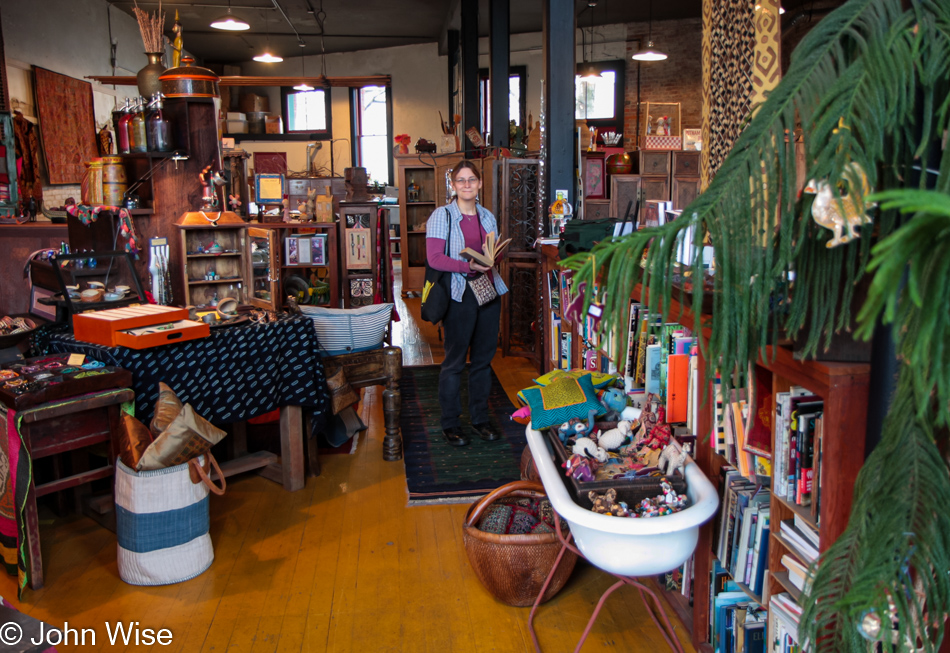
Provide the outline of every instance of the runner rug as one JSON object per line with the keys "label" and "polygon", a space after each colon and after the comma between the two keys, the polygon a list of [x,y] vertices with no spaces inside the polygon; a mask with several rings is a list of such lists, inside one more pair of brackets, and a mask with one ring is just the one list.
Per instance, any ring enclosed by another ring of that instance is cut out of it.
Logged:
{"label": "runner rug", "polygon": [[411,505],[430,503],[468,503],[496,488],[520,478],[520,459],[526,443],[524,426],[512,421],[509,416],[516,410],[493,371],[488,405],[493,421],[501,430],[502,439],[494,442],[484,442],[470,428],[467,389],[467,368],[463,375],[461,403],[463,407],[462,424],[469,434],[471,443],[464,447],[452,447],[442,437],[438,396],[439,366],[403,367],[401,386],[402,402],[400,424],[403,440],[408,491]]}

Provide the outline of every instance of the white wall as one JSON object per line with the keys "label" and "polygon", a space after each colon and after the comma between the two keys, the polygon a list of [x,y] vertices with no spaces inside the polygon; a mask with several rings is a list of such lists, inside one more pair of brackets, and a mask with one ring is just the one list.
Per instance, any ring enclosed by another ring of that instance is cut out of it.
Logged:
{"label": "white wall", "polygon": [[[327,76],[390,75],[392,80],[394,134],[409,133],[414,142],[420,137],[438,143],[441,133],[438,110],[442,110],[445,116],[448,94],[447,57],[439,56],[437,44],[432,43],[326,55]],[[349,141],[351,130],[349,88],[332,88],[331,93],[331,122],[334,139],[347,139],[333,143],[333,168],[339,176],[351,163],[351,147]],[[290,170],[306,170],[306,142],[266,142],[244,141],[241,147],[250,152],[286,151]],[[275,64],[248,62],[241,66],[241,75],[301,75],[301,57],[294,57]],[[263,88],[248,88],[247,92],[269,95],[271,112],[280,112],[280,89],[275,87]],[[304,57],[306,76],[319,76],[321,69],[321,56]],[[329,144],[325,142],[316,156],[314,164],[330,169]]]}

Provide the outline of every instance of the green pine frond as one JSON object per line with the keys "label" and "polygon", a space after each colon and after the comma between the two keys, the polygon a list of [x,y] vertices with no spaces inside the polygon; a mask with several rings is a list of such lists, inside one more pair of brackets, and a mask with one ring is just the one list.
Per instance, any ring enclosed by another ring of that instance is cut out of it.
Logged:
{"label": "green pine frond", "polygon": [[[813,651],[866,651],[867,641],[857,637],[864,614],[873,611],[889,624],[889,599],[894,603],[900,630],[899,642],[921,635],[924,652],[935,652],[943,636],[943,617],[950,608],[950,515],[938,497],[950,497],[950,475],[934,442],[931,414],[921,420],[916,418],[914,382],[906,365],[901,372],[896,394],[885,423],[881,441],[868,458],[858,476],[847,530],[818,560],[814,580],[803,606],[799,639],[817,643]],[[918,615],[928,615],[926,623]]]}
{"label": "green pine frond", "polygon": [[931,404],[935,403],[934,416],[937,425],[950,425],[950,322],[946,317],[950,302],[950,195],[939,191],[895,190],[879,193],[873,197],[883,208],[892,209],[913,217],[891,235],[874,246],[868,270],[874,273],[867,300],[858,315],[860,325],[857,335],[866,339],[871,336],[878,319],[897,325],[894,330],[901,358],[911,374],[916,392],[916,414],[920,417],[931,410]]}
{"label": "green pine frond", "polygon": [[[916,126],[920,112],[935,104],[950,75],[950,57],[945,57],[949,31],[944,3],[920,2],[905,11],[901,0],[850,0],[813,28],[795,51],[790,69],[743,132],[708,188],[673,222],[598,244],[590,253],[576,255],[564,262],[578,281],[586,281],[586,301],[605,301],[604,331],[622,334],[629,320],[628,292],[640,281],[650,290],[650,311],[661,311],[670,305],[676,270],[676,241],[691,233],[696,241],[708,232],[716,251],[711,334],[703,355],[720,361],[725,388],[746,383],[747,370],[781,331],[792,337],[804,328],[806,355],[828,345],[832,333],[849,327],[854,288],[870,255],[871,226],[857,242],[829,250],[823,246],[831,234],[812,223],[808,198],[799,203],[794,148],[784,137],[802,124],[809,178],[839,179],[850,161],[860,164],[872,185],[900,186],[916,156],[947,121],[939,116]],[[894,211],[879,211],[873,228],[883,237],[895,229]],[[698,331],[703,299],[702,284],[696,282],[690,300]],[[792,271],[798,278],[790,303],[777,292]],[[702,279],[702,248],[696,248],[689,268],[694,280]],[[626,338],[615,338],[614,360],[624,360]]]}

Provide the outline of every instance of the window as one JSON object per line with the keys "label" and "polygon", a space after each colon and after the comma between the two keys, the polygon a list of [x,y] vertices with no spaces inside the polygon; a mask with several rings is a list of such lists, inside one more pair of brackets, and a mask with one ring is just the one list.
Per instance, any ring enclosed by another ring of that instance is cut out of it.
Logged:
{"label": "window", "polygon": [[290,88],[282,88],[285,129],[287,134],[299,133],[305,133],[316,139],[329,139],[331,134],[330,89],[317,89],[310,91],[297,91]]}
{"label": "window", "polygon": [[575,75],[575,119],[586,120],[589,127],[597,127],[601,132],[612,129],[619,133],[623,132],[624,115],[623,111],[625,86],[624,79],[624,61],[611,61],[607,62],[596,62],[588,65],[597,69],[601,76],[592,80],[583,78],[579,75]]}
{"label": "window", "polygon": [[392,114],[389,89],[384,86],[367,86],[353,89],[351,95],[351,107],[353,111],[353,140],[354,158],[356,165],[366,168],[369,183],[392,184],[392,148],[390,135],[392,120]]}
{"label": "window", "polygon": [[[526,66],[512,66],[509,70],[509,121],[513,120],[516,125],[524,126],[526,119],[526,95],[527,73]],[[479,69],[479,78],[480,130],[486,136],[486,140],[490,138],[491,120],[491,98],[488,69]]]}

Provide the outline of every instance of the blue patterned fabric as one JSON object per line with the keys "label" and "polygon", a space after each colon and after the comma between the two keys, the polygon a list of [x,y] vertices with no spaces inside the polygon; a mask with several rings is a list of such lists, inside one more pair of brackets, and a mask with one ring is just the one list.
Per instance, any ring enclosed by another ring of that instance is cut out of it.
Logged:
{"label": "blue patterned fabric", "polygon": [[287,405],[302,406],[313,410],[312,428],[315,432],[323,430],[330,407],[323,364],[319,354],[320,345],[312,321],[304,316],[283,315],[271,323],[215,329],[206,338],[140,350],[79,342],[70,334],[54,334],[50,336],[49,350],[60,353],[81,353],[91,358],[129,370],[133,375],[133,389],[136,394],[136,416],[145,423],[151,420],[161,380],[170,386],[183,403],[190,403],[196,413],[213,423],[220,424],[242,421]]}
{"label": "blue patterned fabric", "polygon": [[596,391],[593,387],[590,374],[586,374],[578,378],[568,377],[559,378],[546,387],[532,387],[521,391],[531,411],[531,425],[538,430],[565,423],[574,418],[587,419],[589,410],[594,409],[598,415],[606,413],[604,406],[598,401]]}
{"label": "blue patterned fabric", "polygon": [[[427,221],[426,238],[434,238],[444,240],[448,237],[446,215],[447,211],[451,219],[451,224],[448,255],[452,258],[458,260],[463,260],[460,253],[465,247],[461,229],[462,214],[454,200],[450,204],[437,208]],[[498,233],[497,221],[492,213],[480,205],[476,204],[479,221],[485,233],[495,232],[500,241],[502,235]],[[451,277],[451,296],[454,301],[461,302],[467,282],[466,275],[452,272]],[[509,291],[497,270],[492,273],[496,290],[499,296]]]}

